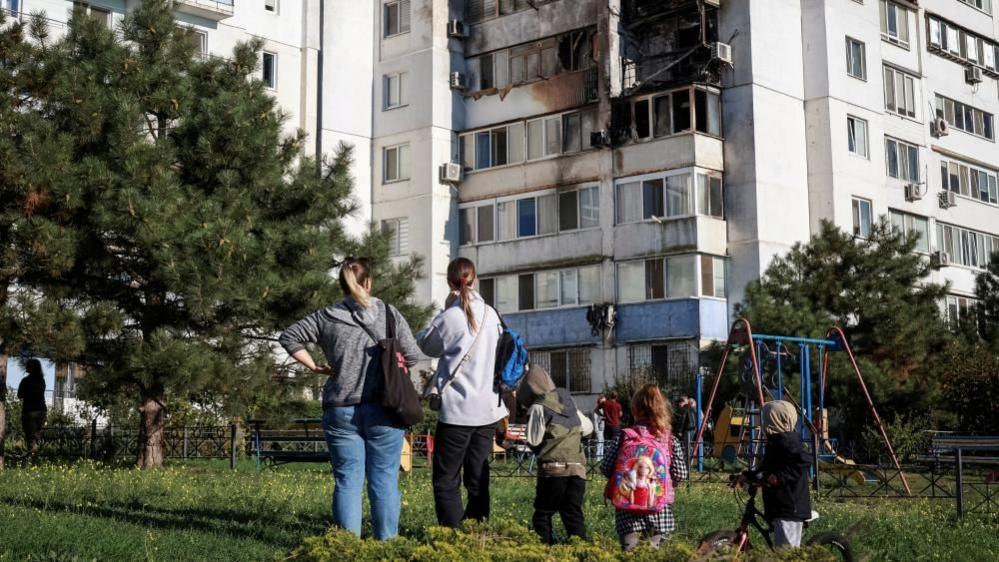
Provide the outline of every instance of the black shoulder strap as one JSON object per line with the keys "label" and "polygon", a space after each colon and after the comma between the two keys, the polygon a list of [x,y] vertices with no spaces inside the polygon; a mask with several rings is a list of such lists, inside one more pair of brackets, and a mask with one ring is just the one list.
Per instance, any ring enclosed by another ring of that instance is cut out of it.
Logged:
{"label": "black shoulder strap", "polygon": [[386,339],[395,339],[396,335],[396,326],[395,315],[391,307],[386,302],[382,301],[386,319]]}

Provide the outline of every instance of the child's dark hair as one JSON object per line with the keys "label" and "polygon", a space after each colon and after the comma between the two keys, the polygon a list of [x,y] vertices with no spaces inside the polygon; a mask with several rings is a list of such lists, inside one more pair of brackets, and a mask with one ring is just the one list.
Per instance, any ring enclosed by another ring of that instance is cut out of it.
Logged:
{"label": "child's dark hair", "polygon": [[447,270],[447,280],[450,287],[454,290],[459,291],[459,298],[469,326],[473,331],[478,330],[471,305],[472,297],[471,293],[473,284],[476,278],[476,271],[474,263],[470,260],[466,258],[456,258],[449,263]]}
{"label": "child's dark hair", "polygon": [[669,402],[665,399],[657,386],[651,383],[643,386],[634,394],[631,400],[631,412],[636,423],[644,423],[651,432],[659,437],[663,437],[671,430],[672,412]]}

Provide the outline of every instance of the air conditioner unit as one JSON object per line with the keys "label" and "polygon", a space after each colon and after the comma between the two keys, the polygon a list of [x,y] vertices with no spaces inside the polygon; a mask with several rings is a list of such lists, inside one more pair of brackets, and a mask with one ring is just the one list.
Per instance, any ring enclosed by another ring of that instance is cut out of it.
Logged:
{"label": "air conditioner unit", "polygon": [[942,191],[939,195],[939,204],[941,208],[947,209],[956,206],[957,204],[955,193],[950,191]]}
{"label": "air conditioner unit", "polygon": [[911,183],[904,186],[904,193],[906,201],[913,202],[921,199],[922,195],[919,184]]}
{"label": "air conditioner unit", "polygon": [[938,138],[946,136],[949,134],[949,125],[947,121],[942,117],[936,117],[931,124],[931,132],[934,136]]}
{"label": "air conditioner unit", "polygon": [[454,90],[465,90],[467,86],[465,76],[459,72],[452,72],[450,75],[450,81],[449,79],[450,88]]}
{"label": "air conditioner unit", "polygon": [[461,181],[462,173],[462,166],[457,163],[450,162],[442,164],[439,168],[439,179],[441,183],[447,183],[456,184]]}
{"label": "air conditioner unit", "polygon": [[982,69],[976,66],[972,66],[965,69],[965,79],[968,84],[980,84],[983,80]]}
{"label": "air conditioner unit", "polygon": [[464,23],[460,20],[456,19],[448,21],[447,28],[447,35],[452,38],[463,38],[467,37],[466,30]]}
{"label": "air conditioner unit", "polygon": [[951,261],[949,253],[944,251],[936,251],[931,254],[930,261],[931,266],[937,269],[951,265]]}
{"label": "air conditioner unit", "polygon": [[609,147],[611,143],[610,133],[605,129],[597,131],[590,132],[590,145],[594,147]]}
{"label": "air conditioner unit", "polygon": [[712,56],[717,59],[726,64],[733,65],[732,48],[730,44],[721,42],[716,42],[712,44]]}

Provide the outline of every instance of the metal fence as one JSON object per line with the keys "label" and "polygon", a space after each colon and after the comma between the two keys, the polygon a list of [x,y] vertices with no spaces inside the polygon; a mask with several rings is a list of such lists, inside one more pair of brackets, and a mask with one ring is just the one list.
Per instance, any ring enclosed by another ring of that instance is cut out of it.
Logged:
{"label": "metal fence", "polygon": [[[95,423],[88,426],[51,426],[43,428],[39,435],[38,457],[49,459],[73,460],[87,458],[106,460],[137,457],[139,431],[135,428],[110,425],[99,428]],[[246,450],[241,438],[237,444],[237,432],[234,424],[219,426],[207,426],[168,428],[164,430],[164,451],[167,458],[178,459],[201,459],[232,458],[234,445],[237,450]]]}

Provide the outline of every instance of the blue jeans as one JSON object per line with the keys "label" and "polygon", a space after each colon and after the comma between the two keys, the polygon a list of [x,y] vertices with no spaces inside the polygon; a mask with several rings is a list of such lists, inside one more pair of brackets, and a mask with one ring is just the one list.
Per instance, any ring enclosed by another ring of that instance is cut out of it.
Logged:
{"label": "blue jeans", "polygon": [[362,490],[366,477],[375,539],[384,540],[397,535],[401,504],[398,480],[404,430],[396,425],[388,412],[378,403],[363,403],[354,406],[330,407],[324,411],[323,428],[331,457],[335,484],[332,502],[332,512],[335,525],[360,536],[362,517]]}

